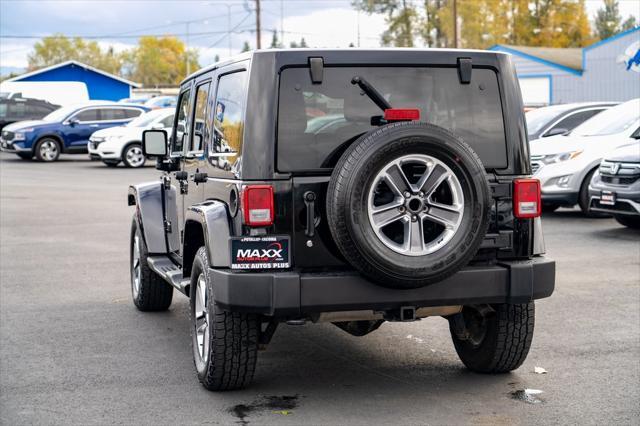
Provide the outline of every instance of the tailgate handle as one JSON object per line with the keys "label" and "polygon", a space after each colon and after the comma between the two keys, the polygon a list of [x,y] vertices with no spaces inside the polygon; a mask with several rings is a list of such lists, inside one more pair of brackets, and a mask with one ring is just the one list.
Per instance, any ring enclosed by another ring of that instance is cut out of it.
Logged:
{"label": "tailgate handle", "polygon": [[311,191],[306,191],[303,196],[306,207],[306,226],[305,235],[312,238],[315,234],[315,206],[316,194]]}

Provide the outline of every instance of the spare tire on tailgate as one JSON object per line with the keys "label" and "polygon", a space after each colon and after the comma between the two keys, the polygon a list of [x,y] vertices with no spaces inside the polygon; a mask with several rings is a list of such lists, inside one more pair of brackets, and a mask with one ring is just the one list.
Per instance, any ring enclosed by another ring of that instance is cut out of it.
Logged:
{"label": "spare tire on tailgate", "polygon": [[331,232],[341,252],[348,262],[370,279],[383,286],[395,288],[416,288],[443,280],[464,267],[476,253],[485,235],[489,223],[491,200],[489,186],[481,160],[472,148],[448,130],[426,123],[402,122],[387,125],[366,134],[352,144],[341,157],[333,171],[327,193],[327,216]]}

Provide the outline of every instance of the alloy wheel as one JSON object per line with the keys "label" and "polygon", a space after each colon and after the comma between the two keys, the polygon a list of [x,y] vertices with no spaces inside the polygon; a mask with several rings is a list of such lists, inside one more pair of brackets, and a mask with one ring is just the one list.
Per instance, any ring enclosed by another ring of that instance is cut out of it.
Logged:
{"label": "alloy wheel", "polygon": [[194,325],[195,329],[197,349],[201,360],[204,364],[208,360],[209,354],[209,323],[210,325],[209,316],[208,302],[206,279],[202,272],[198,277],[197,281],[195,299]]}
{"label": "alloy wheel", "polygon": [[127,163],[132,167],[141,167],[145,160],[141,147],[134,145],[127,149],[125,155]]}
{"label": "alloy wheel", "polygon": [[53,161],[57,158],[58,154],[58,145],[54,141],[48,140],[44,140],[40,145],[39,150],[41,158],[47,161]]}
{"label": "alloy wheel", "polygon": [[379,240],[387,247],[397,253],[409,256],[420,256],[433,253],[447,244],[457,232],[463,217],[464,197],[460,182],[449,166],[435,157],[421,154],[412,154],[397,158],[383,167],[374,178],[368,194],[368,213],[370,224]]}

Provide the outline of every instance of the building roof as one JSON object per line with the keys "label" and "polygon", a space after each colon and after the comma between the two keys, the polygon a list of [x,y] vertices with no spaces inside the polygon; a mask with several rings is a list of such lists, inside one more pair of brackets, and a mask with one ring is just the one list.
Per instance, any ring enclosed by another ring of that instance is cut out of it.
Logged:
{"label": "building roof", "polygon": [[582,71],[582,48],[559,48],[535,47],[500,44],[502,45],[495,45],[512,50],[550,62],[578,71]]}
{"label": "building roof", "polygon": [[85,69],[105,76],[110,78],[121,82],[133,87],[141,87],[141,84],[137,83],[131,81],[115,75],[82,63],[74,60],[70,60],[64,62],[30,72],[5,80],[6,81],[20,81],[26,78],[70,65],[74,65]]}

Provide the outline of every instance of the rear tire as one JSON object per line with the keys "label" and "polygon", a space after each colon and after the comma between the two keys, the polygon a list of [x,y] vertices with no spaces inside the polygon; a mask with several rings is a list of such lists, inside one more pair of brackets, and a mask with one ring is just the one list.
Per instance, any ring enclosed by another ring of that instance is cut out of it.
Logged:
{"label": "rear tire", "polygon": [[148,254],[146,245],[135,218],[134,217],[131,228],[130,253],[130,271],[133,302],[140,311],[162,311],[168,309],[171,305],[173,293],[173,287],[165,281],[150,268],[147,263]]}
{"label": "rear tire", "polygon": [[36,157],[38,161],[49,162],[54,162],[58,160],[60,154],[61,148],[60,144],[57,140],[50,138],[43,138],[37,142],[35,152]]}
{"label": "rear tire", "polygon": [[626,227],[634,229],[640,229],[640,216],[626,215],[614,215],[615,220],[622,225],[626,226]]}
{"label": "rear tire", "polygon": [[250,384],[253,378],[257,358],[259,323],[257,315],[224,311],[216,305],[213,296],[213,290],[209,273],[207,253],[205,247],[201,247],[196,254],[192,269],[190,289],[191,309],[191,329],[194,363],[198,378],[205,388],[212,391],[222,391],[240,389]]}
{"label": "rear tire", "polygon": [[505,373],[513,370],[522,365],[529,351],[533,337],[534,327],[535,309],[534,302],[524,304],[503,304],[491,305],[495,312],[483,317],[474,308],[464,307],[462,314],[466,329],[470,332],[466,339],[461,339],[454,330],[453,324],[450,327],[452,338],[457,354],[466,367],[475,372],[482,373]]}

